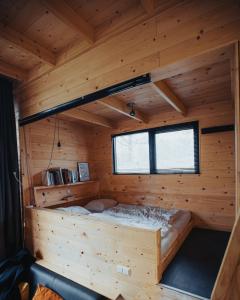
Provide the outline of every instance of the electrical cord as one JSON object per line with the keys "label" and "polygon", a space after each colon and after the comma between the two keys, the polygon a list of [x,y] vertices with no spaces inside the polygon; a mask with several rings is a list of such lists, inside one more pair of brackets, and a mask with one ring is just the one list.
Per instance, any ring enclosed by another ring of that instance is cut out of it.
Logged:
{"label": "electrical cord", "polygon": [[46,170],[48,171],[52,161],[54,149],[56,136],[57,121],[57,117],[55,114],[55,119],[54,132],[52,145],[50,157],[48,165]]}

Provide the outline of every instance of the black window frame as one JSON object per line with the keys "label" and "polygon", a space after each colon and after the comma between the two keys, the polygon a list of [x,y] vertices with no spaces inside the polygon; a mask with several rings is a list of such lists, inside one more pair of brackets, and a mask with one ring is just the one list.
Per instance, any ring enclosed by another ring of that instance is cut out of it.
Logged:
{"label": "black window frame", "polygon": [[[177,174],[200,174],[199,141],[199,121],[188,122],[184,123],[169,125],[158,127],[146,129],[135,131],[126,132],[118,134],[112,135],[112,149],[113,169],[112,171],[114,175],[149,175],[156,174],[160,175]],[[161,171],[156,169],[156,148],[155,135],[159,133],[185,130],[186,129],[193,129],[194,133],[194,170],[165,170]],[[128,173],[122,173],[116,171],[115,148],[115,138],[119,136],[135,134],[140,133],[145,133],[147,132],[149,136],[149,164],[150,168],[149,173],[134,173],[136,172]]]}

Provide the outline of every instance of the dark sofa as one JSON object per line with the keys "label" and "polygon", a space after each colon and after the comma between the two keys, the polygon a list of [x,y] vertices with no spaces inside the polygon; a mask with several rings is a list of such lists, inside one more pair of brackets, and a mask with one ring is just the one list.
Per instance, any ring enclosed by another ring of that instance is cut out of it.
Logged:
{"label": "dark sofa", "polygon": [[51,289],[60,295],[65,300],[102,300],[106,298],[97,293],[70,280],[43,267],[36,264],[33,264],[30,269],[29,279],[30,285],[30,298],[31,300],[38,284],[42,284],[47,287]]}

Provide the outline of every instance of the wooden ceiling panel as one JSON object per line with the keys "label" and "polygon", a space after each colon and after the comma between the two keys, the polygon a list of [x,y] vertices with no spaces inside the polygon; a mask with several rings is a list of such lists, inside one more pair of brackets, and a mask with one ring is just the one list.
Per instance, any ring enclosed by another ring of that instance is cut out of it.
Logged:
{"label": "wooden ceiling panel", "polygon": [[[18,8],[16,12],[8,17],[9,18],[4,21],[3,19],[3,24],[8,25],[14,29],[20,32],[24,32],[42,16],[46,11],[45,7],[41,5],[40,1],[34,0],[30,1],[26,1],[20,0],[22,1],[16,1],[16,5]],[[5,1],[13,4],[15,2],[13,1]],[[22,2],[21,6],[19,3],[21,3]],[[11,6],[14,7],[14,5]],[[1,17],[1,12],[0,15]]]}
{"label": "wooden ceiling panel", "polygon": [[13,1],[0,0],[0,22],[9,25],[10,22],[15,19],[21,10],[25,8],[25,7],[29,1],[27,0],[11,0]]}
{"label": "wooden ceiling panel", "polygon": [[95,102],[93,102],[82,106],[82,109],[88,112],[93,113],[97,115],[99,115],[113,121],[116,120],[122,120],[126,119],[126,117],[119,113],[110,109],[110,108],[105,107],[99,103]]}
{"label": "wooden ceiling panel", "polygon": [[36,22],[31,25],[25,33],[29,37],[30,37],[53,52],[58,52],[61,50],[78,37],[78,33],[74,30],[65,25],[65,24],[51,13],[46,10],[46,11]]}
{"label": "wooden ceiling panel", "polygon": [[6,62],[7,63],[11,63],[11,65],[16,65],[14,66],[19,67],[24,70],[28,70],[36,66],[39,62],[39,60],[35,57],[33,55],[29,55],[29,53],[18,48],[13,46],[10,42],[6,43],[6,40],[4,40],[0,38],[0,60],[2,60]]}
{"label": "wooden ceiling panel", "polygon": [[183,101],[185,105],[190,107],[196,105],[200,103],[208,103],[218,101],[231,100],[231,84],[230,65],[230,61],[228,60],[222,62],[216,63],[197,69],[193,71],[177,75],[165,80],[168,85]]}
{"label": "wooden ceiling panel", "polygon": [[105,23],[110,24],[112,19],[120,16],[130,8],[130,7],[135,6],[139,3],[139,0],[123,0],[119,1],[113,0],[90,0],[92,1],[84,0],[69,0],[68,3],[76,12],[83,16],[84,16],[85,20],[95,27],[101,26]]}
{"label": "wooden ceiling panel", "polygon": [[152,84],[150,83],[127,90],[118,94],[117,95],[120,99],[127,103],[132,102],[134,102],[138,110],[146,113],[146,114],[150,113],[155,109],[163,110],[167,109],[169,105],[166,102],[152,86]]}
{"label": "wooden ceiling panel", "polygon": [[[230,60],[227,60],[216,63],[207,65],[203,67],[183,73],[181,73],[181,70],[177,70],[177,76],[174,76],[163,81],[180,100],[187,109],[203,104],[210,103],[216,103],[219,101],[231,101],[231,87],[230,64]],[[175,109],[156,91],[153,83],[149,83],[141,86],[136,87],[106,98],[107,99],[112,97],[127,103],[131,102],[135,103],[135,108],[141,112],[147,117],[162,111],[171,110]],[[100,103],[94,102],[81,106],[84,110],[106,118],[112,121],[120,122],[127,119],[128,117],[106,106],[104,106]]]}

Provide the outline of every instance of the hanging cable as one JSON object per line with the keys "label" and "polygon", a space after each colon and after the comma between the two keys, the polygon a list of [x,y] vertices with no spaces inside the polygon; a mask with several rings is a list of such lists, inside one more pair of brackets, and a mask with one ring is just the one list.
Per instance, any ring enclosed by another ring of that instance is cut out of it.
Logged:
{"label": "hanging cable", "polygon": [[54,131],[52,145],[50,157],[48,165],[46,171],[48,171],[52,161],[54,149],[56,136],[57,122],[57,117],[55,114],[55,118]]}

